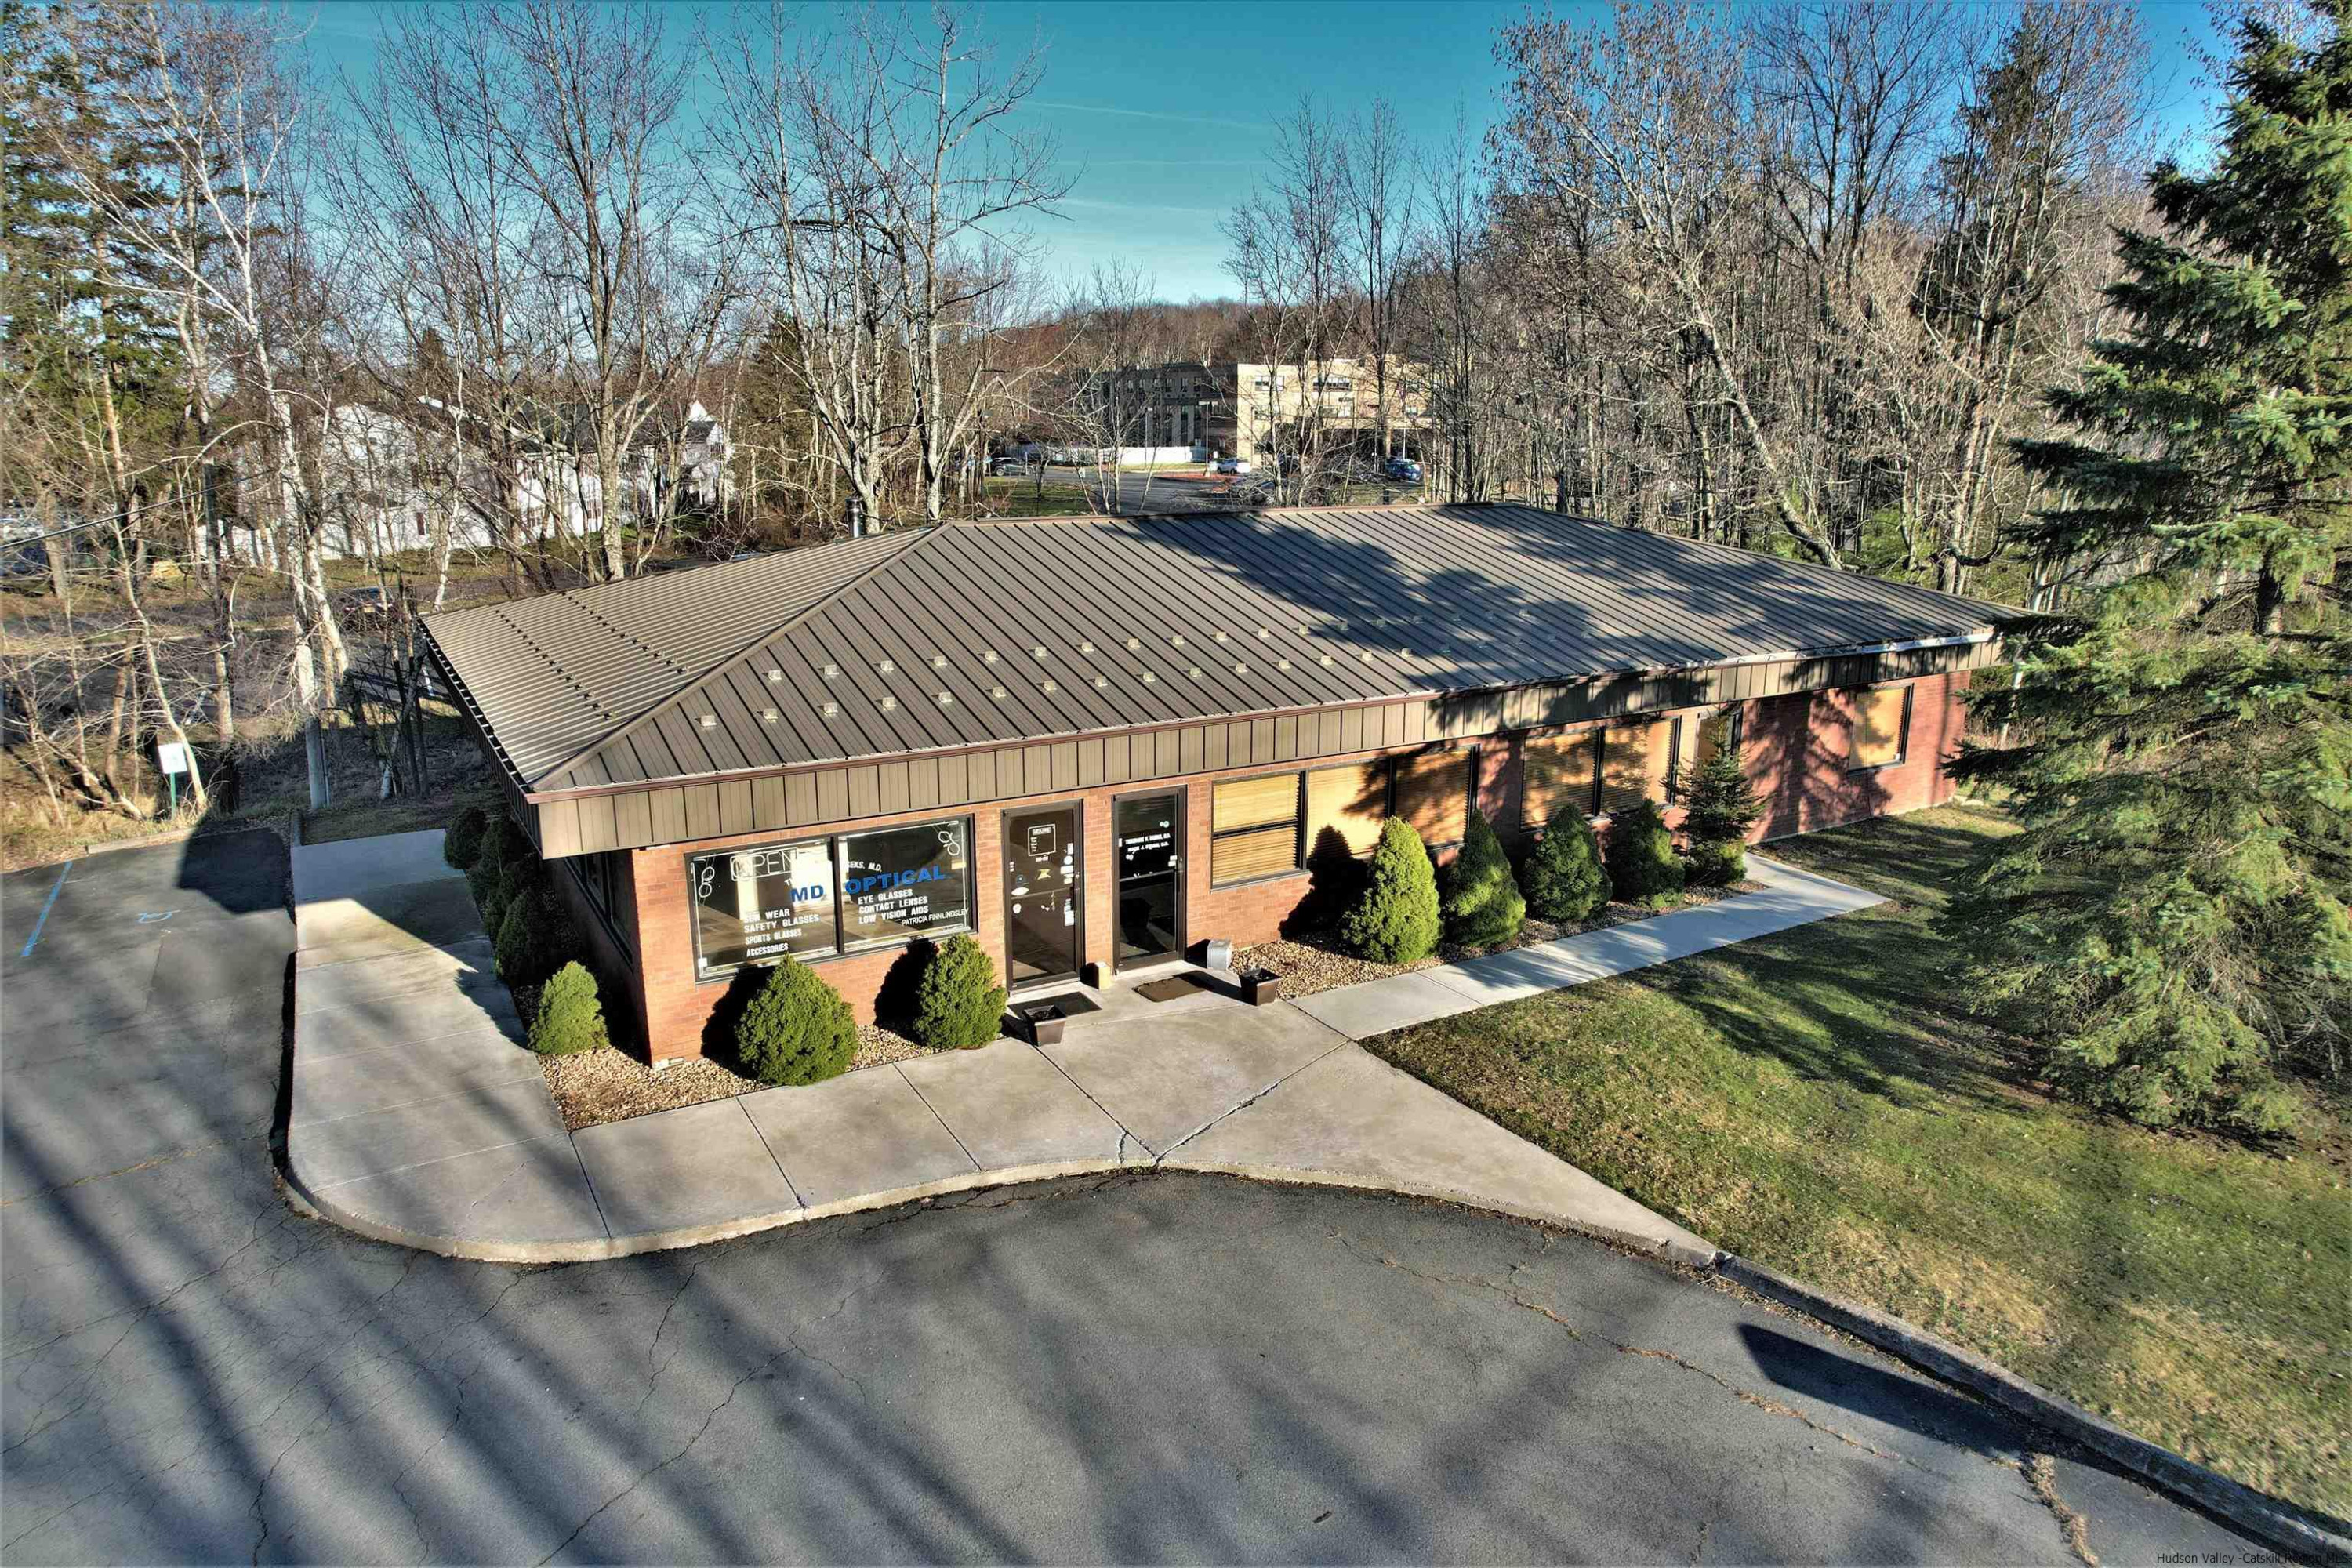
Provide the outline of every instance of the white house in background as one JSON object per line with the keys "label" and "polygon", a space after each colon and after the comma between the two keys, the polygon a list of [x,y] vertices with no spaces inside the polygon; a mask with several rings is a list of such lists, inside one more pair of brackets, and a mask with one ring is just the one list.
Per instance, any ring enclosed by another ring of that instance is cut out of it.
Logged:
{"label": "white house in background", "polygon": [[[535,409],[509,429],[522,439],[501,444],[524,454],[515,471],[499,475],[486,458],[481,419],[437,400],[421,399],[413,410],[356,402],[336,405],[324,430],[326,548],[331,557],[430,548],[436,519],[454,510],[457,548],[487,549],[497,543],[490,516],[516,517],[527,536],[579,535],[600,525],[604,507],[592,437],[579,410]],[[657,515],[667,509],[716,509],[730,497],[727,464],[732,449],[725,427],[697,401],[677,422],[649,420],[630,449],[625,468],[630,496],[638,515]]]}

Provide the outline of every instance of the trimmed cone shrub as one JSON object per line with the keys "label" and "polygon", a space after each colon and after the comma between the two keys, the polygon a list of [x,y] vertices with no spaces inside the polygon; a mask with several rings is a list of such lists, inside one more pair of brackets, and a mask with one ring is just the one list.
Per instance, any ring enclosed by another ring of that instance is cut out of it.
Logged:
{"label": "trimmed cone shrub", "polygon": [[1618,898],[1657,909],[1674,901],[1682,891],[1685,878],[1685,866],[1675,851],[1672,835],[1656,803],[1645,797],[1634,809],[1616,815],[1610,828],[1607,864]]}
{"label": "trimmed cone shrub", "polygon": [[455,868],[469,871],[481,855],[488,820],[480,807],[469,805],[463,809],[445,831],[444,856],[446,862]]}
{"label": "trimmed cone shrub", "polygon": [[493,947],[497,975],[509,987],[537,984],[546,979],[564,960],[564,952],[571,946],[568,916],[558,895],[542,886],[508,900]]}
{"label": "trimmed cone shrub", "polygon": [[492,824],[484,830],[477,838],[474,861],[465,869],[468,885],[478,905],[488,915],[487,904],[497,889],[500,870],[499,859],[502,841]]}
{"label": "trimmed cone shrub", "polygon": [[934,947],[917,984],[912,1007],[911,1036],[919,1043],[932,1049],[973,1048],[988,1044],[1000,1037],[1007,990],[999,984],[989,955],[971,935],[957,935]]}
{"label": "trimmed cone shrub", "polygon": [[567,962],[548,979],[541,993],[537,1011],[528,1032],[530,1048],[542,1055],[563,1055],[604,1047],[610,1044],[594,977],[577,961]]}
{"label": "trimmed cone shrub", "polygon": [[1434,950],[1442,926],[1434,871],[1420,833],[1401,818],[1391,818],[1372,856],[1363,895],[1339,923],[1339,938],[1348,950],[1374,963],[1412,963]]}
{"label": "trimmed cone shrub", "polygon": [[1520,871],[1520,882],[1530,912],[1539,919],[1563,923],[1582,921],[1609,901],[1614,891],[1595,836],[1582,811],[1570,805],[1557,810]]}
{"label": "trimmed cone shrub", "polygon": [[856,1051],[857,1037],[852,1011],[840,994],[812,970],[786,955],[769,972],[764,982],[750,998],[736,1026],[736,1056],[741,1071],[763,1083],[777,1086],[805,1085],[827,1079],[845,1070]]}
{"label": "trimmed cone shrub", "polygon": [[1447,871],[1441,910],[1446,938],[1463,946],[1490,947],[1517,939],[1527,914],[1527,905],[1502,844],[1486,816],[1475,807],[1469,810],[1464,842]]}

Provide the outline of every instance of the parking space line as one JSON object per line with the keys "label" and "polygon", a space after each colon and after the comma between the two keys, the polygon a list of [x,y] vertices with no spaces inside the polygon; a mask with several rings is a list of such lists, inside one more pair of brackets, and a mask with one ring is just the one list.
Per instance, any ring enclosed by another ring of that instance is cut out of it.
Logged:
{"label": "parking space line", "polygon": [[71,861],[60,867],[59,874],[53,886],[25,946],[19,957],[29,957],[34,951],[48,916],[70,868]]}

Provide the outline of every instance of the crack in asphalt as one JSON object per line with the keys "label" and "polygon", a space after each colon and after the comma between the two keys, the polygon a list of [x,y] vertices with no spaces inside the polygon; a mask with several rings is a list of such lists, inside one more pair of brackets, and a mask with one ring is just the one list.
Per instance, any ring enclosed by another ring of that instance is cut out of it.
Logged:
{"label": "crack in asphalt", "polygon": [[2054,1460],[2050,1454],[2036,1451],[2021,1468],[2035,1496],[2057,1521],[2069,1551],[2087,1568],[2099,1568],[2100,1560],[2089,1545],[2087,1516],[2067,1505],[2057,1490]]}

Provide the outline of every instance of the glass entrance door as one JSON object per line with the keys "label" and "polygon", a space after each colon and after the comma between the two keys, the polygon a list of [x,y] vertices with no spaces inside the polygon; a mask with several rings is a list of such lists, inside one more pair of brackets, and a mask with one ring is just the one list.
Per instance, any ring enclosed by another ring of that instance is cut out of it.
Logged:
{"label": "glass entrance door", "polygon": [[1120,799],[1114,805],[1114,861],[1117,881],[1117,967],[1126,968],[1176,955],[1182,952],[1181,796],[1171,794]]}
{"label": "glass entrance door", "polygon": [[1075,974],[1079,968],[1082,929],[1078,809],[1073,805],[1015,813],[1004,818],[1005,902],[1009,981],[1014,985]]}

